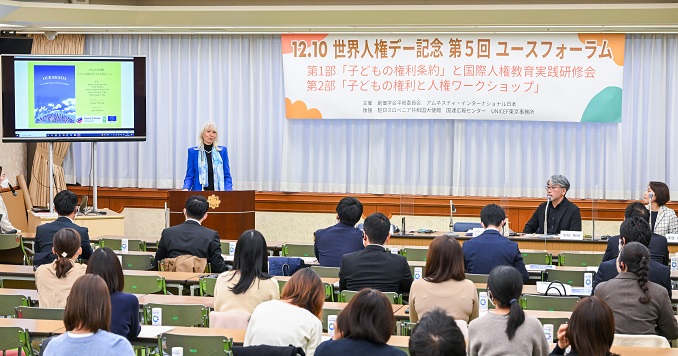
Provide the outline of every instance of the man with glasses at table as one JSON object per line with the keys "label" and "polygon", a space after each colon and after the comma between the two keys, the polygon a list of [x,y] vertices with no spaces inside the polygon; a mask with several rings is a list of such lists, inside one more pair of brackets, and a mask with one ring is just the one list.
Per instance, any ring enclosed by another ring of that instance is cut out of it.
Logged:
{"label": "man with glasses at table", "polygon": [[[546,190],[548,201],[541,204],[539,206],[523,229],[523,233],[551,234],[559,234],[561,230],[570,231],[581,231],[582,229],[580,209],[574,204],[569,201],[565,196],[570,187],[570,183],[564,175],[552,175],[546,185]],[[544,228],[544,220],[547,203],[548,207],[547,217],[548,219],[548,226],[546,230]]]}

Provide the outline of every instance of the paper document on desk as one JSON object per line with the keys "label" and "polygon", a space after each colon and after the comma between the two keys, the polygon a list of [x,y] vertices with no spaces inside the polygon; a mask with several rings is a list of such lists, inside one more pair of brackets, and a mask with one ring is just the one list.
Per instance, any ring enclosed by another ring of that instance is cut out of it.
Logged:
{"label": "paper document on desk", "polygon": [[526,267],[527,270],[532,270],[543,271],[549,269],[555,269],[555,267],[554,265],[536,264],[528,264]]}
{"label": "paper document on desk", "polygon": [[161,334],[169,331],[175,328],[172,326],[158,326],[146,325],[142,325],[141,327],[141,331],[138,336],[139,339],[146,338],[157,338],[157,336]]}

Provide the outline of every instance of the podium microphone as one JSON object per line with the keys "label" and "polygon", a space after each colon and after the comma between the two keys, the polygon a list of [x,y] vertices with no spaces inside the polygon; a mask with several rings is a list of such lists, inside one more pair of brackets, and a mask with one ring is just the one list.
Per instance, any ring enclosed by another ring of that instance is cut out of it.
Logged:
{"label": "podium microphone", "polygon": [[547,230],[548,224],[547,225],[548,221],[547,217],[548,215],[548,208],[552,199],[550,196],[547,196],[547,203],[545,207],[545,213],[544,211],[545,216],[544,221],[544,227],[543,232],[546,236],[548,234]]}
{"label": "podium microphone", "polygon": [[450,205],[450,214],[449,231],[452,232],[453,232],[454,223],[453,218],[453,214],[456,213],[456,208],[452,200],[449,201]]}
{"label": "podium microphone", "polygon": [[8,183],[9,188],[10,188],[13,195],[13,196],[17,196],[17,194],[15,190],[12,185]]}
{"label": "podium microphone", "polygon": [[649,223],[652,228],[652,214],[651,205],[652,199],[654,196],[654,194],[653,193],[649,193],[648,196],[648,206],[647,206],[649,213],[650,211],[649,218]]}

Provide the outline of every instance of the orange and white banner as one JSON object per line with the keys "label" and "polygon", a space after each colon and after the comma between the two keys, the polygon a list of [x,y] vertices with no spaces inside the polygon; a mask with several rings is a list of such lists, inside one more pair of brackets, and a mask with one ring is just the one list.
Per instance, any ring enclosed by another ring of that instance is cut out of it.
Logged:
{"label": "orange and white banner", "polygon": [[349,34],[291,34],[282,36],[286,115],[288,119],[470,119],[584,122],[621,122],[621,107],[625,34],[480,34],[439,35]]}

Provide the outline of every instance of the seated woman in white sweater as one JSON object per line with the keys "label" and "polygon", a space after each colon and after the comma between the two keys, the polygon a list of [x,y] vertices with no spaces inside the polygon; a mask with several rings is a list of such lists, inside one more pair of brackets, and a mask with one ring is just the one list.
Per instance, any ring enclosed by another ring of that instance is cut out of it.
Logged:
{"label": "seated woman in white sweater", "polygon": [[35,281],[40,299],[40,308],[64,308],[72,286],[77,279],[85,274],[87,265],[75,262],[82,252],[81,243],[81,236],[77,231],[71,228],[65,228],[60,230],[54,235],[52,252],[57,255],[57,259],[50,264],[44,264],[38,267],[35,273]]}
{"label": "seated woman in white sweater", "polygon": [[244,346],[257,345],[287,346],[292,345],[303,348],[307,356],[313,356],[317,347],[321,343],[322,331],[321,315],[324,302],[324,291],[321,279],[316,273],[307,267],[296,272],[285,285],[281,293],[281,299],[264,302],[258,305],[253,312],[245,334]]}
{"label": "seated woman in white sweater", "polygon": [[279,298],[279,288],[276,279],[268,274],[268,255],[266,241],[263,235],[258,230],[246,230],[239,238],[236,244],[233,270],[222,273],[216,281],[214,294],[215,312],[227,312],[238,311],[251,314],[259,303]]}

